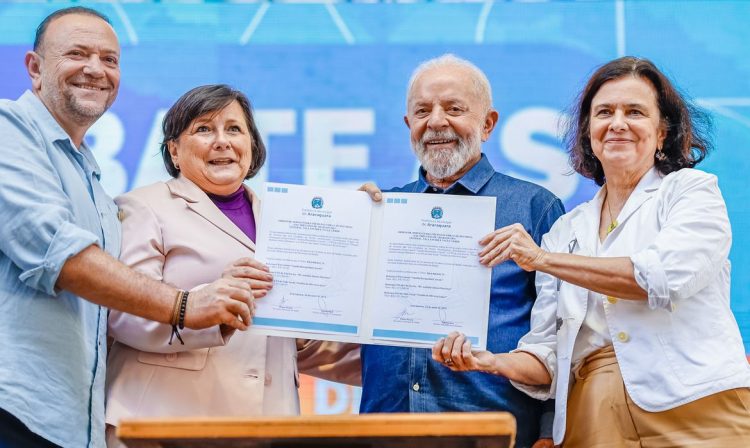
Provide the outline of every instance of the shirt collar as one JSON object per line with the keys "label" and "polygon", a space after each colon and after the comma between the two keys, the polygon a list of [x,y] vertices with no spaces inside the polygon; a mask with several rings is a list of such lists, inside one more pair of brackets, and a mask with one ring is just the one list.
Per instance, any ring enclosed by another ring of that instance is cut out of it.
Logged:
{"label": "shirt collar", "polygon": [[[28,109],[33,119],[41,125],[41,131],[46,140],[50,141],[67,140],[71,139],[52,115],[44,104],[33,92],[26,90],[17,101]],[[73,145],[71,140],[71,146]]]}
{"label": "shirt collar", "polygon": [[635,189],[634,192],[640,193],[641,192],[650,192],[654,191],[658,189],[663,179],[664,175],[653,165],[644,175],[640,180]]}
{"label": "shirt collar", "polygon": [[[491,179],[495,172],[493,167],[483,152],[480,159],[464,176],[463,176],[452,185],[445,189],[445,191],[453,189],[458,185],[462,186],[467,190],[475,194]],[[424,168],[420,167],[419,176],[416,187],[416,192],[426,192],[431,186],[427,180]]]}
{"label": "shirt collar", "polygon": [[40,126],[40,131],[46,141],[55,142],[62,142],[61,147],[74,153],[79,152],[89,165],[94,175],[100,180],[101,174],[101,170],[93,154],[87,144],[83,141],[80,148],[76,149],[70,137],[67,133],[60,125],[41,100],[30,90],[26,90],[18,100],[20,104],[28,109],[30,114],[33,118]]}
{"label": "shirt collar", "polygon": [[[88,146],[84,141],[79,149],[80,154],[84,157],[89,165],[92,172],[94,176],[96,176],[97,180],[101,180],[101,170],[96,160],[94,155]],[[72,148],[72,142],[71,145]]]}

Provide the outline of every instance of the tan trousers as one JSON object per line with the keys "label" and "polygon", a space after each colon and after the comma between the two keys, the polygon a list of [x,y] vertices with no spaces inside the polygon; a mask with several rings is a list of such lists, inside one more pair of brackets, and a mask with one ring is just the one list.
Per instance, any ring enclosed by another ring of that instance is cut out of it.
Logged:
{"label": "tan trousers", "polygon": [[664,412],[648,412],[641,409],[630,399],[624,385],[613,347],[608,346],[590,355],[576,376],[576,381],[568,399],[566,432],[563,448],[605,448],[728,447],[750,447],[750,388],[726,390]]}

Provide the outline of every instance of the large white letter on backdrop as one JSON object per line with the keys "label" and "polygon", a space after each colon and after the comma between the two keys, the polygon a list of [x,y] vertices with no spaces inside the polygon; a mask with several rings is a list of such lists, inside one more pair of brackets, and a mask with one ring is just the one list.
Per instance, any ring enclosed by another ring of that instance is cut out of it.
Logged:
{"label": "large white letter on backdrop", "polygon": [[367,170],[369,166],[369,149],[367,145],[359,144],[336,145],[334,140],[336,135],[372,135],[376,127],[373,109],[314,109],[305,111],[304,118],[305,123],[304,148],[304,181],[305,185],[326,186],[359,186],[362,182],[347,183],[335,182],[335,172],[337,168],[359,169]]}
{"label": "large white letter on backdrop", "polygon": [[531,176],[511,168],[505,171],[509,175],[538,184],[550,190],[564,202],[574,194],[578,185],[579,177],[575,175],[567,175],[570,171],[567,154],[558,146],[554,146],[540,142],[534,139],[534,134],[543,134],[558,141],[558,123],[561,116],[559,111],[549,108],[526,108],[512,115],[505,124],[501,132],[500,141],[501,150],[507,159],[517,165],[527,169],[532,172],[538,172],[540,176]]}
{"label": "large white letter on backdrop", "polygon": [[264,109],[255,111],[255,118],[258,129],[267,151],[265,164],[257,174],[251,179],[245,182],[257,192],[262,192],[262,184],[268,180],[268,173],[270,169],[271,139],[271,135],[295,135],[297,127],[296,118],[296,112],[292,109]]}

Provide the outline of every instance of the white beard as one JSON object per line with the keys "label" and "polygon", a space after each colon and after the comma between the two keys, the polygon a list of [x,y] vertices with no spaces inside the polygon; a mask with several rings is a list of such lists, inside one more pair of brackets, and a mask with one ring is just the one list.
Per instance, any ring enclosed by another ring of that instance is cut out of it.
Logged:
{"label": "white beard", "polygon": [[[412,148],[416,155],[422,166],[428,174],[437,179],[444,179],[453,176],[463,168],[473,158],[477,157],[481,152],[481,129],[477,129],[476,133],[466,139],[462,139],[452,131],[448,131],[436,132],[428,130],[422,137],[420,141],[412,141]],[[444,140],[458,140],[458,145],[455,150],[451,149],[427,149],[424,142],[428,140]]]}

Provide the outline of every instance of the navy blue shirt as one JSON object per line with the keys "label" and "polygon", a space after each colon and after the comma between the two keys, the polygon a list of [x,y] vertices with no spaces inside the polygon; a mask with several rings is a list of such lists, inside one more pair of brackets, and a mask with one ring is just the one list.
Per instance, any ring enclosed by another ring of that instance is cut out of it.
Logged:
{"label": "navy blue shirt", "polygon": [[[503,377],[477,372],[454,372],[432,360],[431,350],[373,345],[362,346],[362,376],[363,386],[360,413],[383,412],[509,411],[517,418],[517,447],[531,446],[538,438],[542,403],[517,390]],[[495,229],[520,222],[538,244],[564,210],[562,202],[547,190],[537,185],[497,173],[483,153],[480,161],[458,181],[444,191],[429,185],[421,168],[418,181],[390,191],[397,192],[430,193],[477,196],[493,196],[497,198]],[[536,296],[533,272],[525,272],[511,260],[494,267],[492,277],[487,349],[494,353],[508,352],[516,348],[519,338],[529,331],[530,312]]]}

